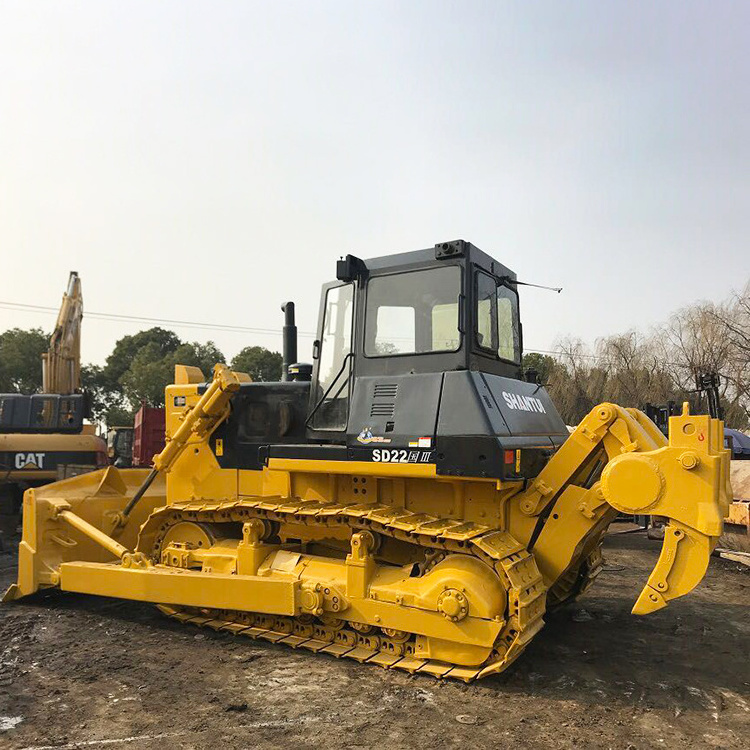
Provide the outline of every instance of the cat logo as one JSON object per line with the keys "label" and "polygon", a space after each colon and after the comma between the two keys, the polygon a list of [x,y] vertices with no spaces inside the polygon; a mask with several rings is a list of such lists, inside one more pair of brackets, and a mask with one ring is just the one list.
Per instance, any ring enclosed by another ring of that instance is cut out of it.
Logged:
{"label": "cat logo", "polygon": [[15,454],[15,469],[42,469],[44,466],[45,453],[34,452],[22,453],[24,452]]}

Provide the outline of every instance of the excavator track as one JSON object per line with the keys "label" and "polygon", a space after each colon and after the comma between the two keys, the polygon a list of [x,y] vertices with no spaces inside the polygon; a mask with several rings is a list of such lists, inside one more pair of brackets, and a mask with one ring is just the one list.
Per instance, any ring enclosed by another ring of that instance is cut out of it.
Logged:
{"label": "excavator track", "polygon": [[468,667],[414,657],[414,633],[401,633],[392,638],[375,626],[370,633],[359,632],[342,620],[333,627],[324,621],[310,621],[309,617],[281,617],[258,613],[192,609],[160,605],[161,612],[184,622],[343,657],[384,667],[468,681],[504,670],[515,660],[543,625],[546,591],[532,554],[508,533],[470,522],[439,518],[390,506],[371,504],[344,505],[314,501],[292,501],[282,498],[248,498],[235,501],[175,503],[154,512],[141,529],[138,548],[158,564],[164,538],[171,527],[182,522],[213,524],[242,523],[255,519],[279,523],[287,522],[341,530],[342,525],[356,531],[365,530],[404,541],[419,547],[429,554],[442,552],[475,556],[495,570],[509,595],[506,616],[490,657],[481,665]]}

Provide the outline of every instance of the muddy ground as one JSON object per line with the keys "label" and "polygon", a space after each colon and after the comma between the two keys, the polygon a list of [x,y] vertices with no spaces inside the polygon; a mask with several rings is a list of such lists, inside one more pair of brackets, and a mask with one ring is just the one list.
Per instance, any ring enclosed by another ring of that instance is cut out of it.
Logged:
{"label": "muddy ground", "polygon": [[[707,577],[694,594],[647,618],[632,617],[628,612],[658,553],[658,545],[638,533],[613,535],[607,539],[607,567],[589,594],[573,607],[549,616],[546,627],[515,665],[499,676],[470,685],[405,674],[181,625],[164,618],[151,606],[49,591],[0,609],[0,747],[15,748],[280,748],[530,748],[749,748],[750,740],[750,568],[713,558]],[[0,554],[0,584],[4,588],[15,576],[14,554]]]}

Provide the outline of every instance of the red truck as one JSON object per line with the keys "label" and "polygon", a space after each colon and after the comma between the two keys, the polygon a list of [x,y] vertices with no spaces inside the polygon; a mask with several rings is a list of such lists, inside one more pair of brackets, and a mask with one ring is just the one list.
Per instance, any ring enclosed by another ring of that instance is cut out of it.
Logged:
{"label": "red truck", "polygon": [[133,427],[111,427],[107,433],[107,440],[108,456],[111,463],[120,468],[143,467],[151,466],[153,456],[161,451],[165,444],[165,412],[164,408],[150,407],[143,404],[136,414]]}

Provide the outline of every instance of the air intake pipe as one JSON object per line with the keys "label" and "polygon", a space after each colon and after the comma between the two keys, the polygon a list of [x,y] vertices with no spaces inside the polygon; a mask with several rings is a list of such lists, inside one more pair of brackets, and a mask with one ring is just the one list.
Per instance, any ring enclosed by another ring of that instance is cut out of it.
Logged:
{"label": "air intake pipe", "polygon": [[297,362],[297,328],[295,322],[295,305],[293,301],[289,301],[280,306],[285,316],[283,331],[282,373],[281,380],[286,381],[290,380],[289,371],[289,366]]}

